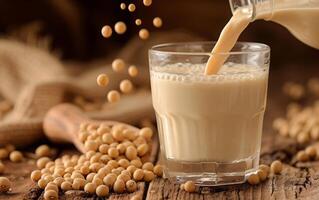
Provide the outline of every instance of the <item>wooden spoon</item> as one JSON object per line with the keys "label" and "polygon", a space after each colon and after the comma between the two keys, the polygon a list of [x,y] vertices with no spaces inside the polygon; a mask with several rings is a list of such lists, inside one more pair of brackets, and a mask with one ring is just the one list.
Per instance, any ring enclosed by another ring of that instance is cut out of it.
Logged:
{"label": "wooden spoon", "polygon": [[61,104],[56,106],[49,110],[46,116],[45,115],[43,126],[45,134],[50,140],[54,142],[65,143],[73,143],[80,152],[85,153],[86,151],[83,143],[79,140],[78,136],[80,128],[80,124],[86,122],[97,124],[104,123],[111,126],[116,125],[122,125],[126,128],[134,131],[138,131],[139,129],[131,125],[115,121],[105,120],[106,121],[98,120],[92,120],[85,116],[81,110],[75,106],[71,104]]}

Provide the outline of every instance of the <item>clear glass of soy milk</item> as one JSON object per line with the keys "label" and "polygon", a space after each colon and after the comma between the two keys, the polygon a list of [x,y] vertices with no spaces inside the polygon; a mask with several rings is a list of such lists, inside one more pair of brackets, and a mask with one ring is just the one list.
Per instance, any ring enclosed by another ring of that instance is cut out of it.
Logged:
{"label": "clear glass of soy milk", "polygon": [[[246,177],[258,168],[264,114],[266,103],[270,54],[270,49],[267,45],[256,43],[237,43],[231,52],[215,54],[210,53],[216,43],[210,42],[198,42],[194,43],[174,43],[155,46],[149,51],[149,58],[153,106],[155,110],[159,134],[161,151],[161,161],[165,168],[163,176],[177,182],[193,181],[197,184],[205,186],[235,184],[244,182]],[[206,63],[211,55],[216,59],[225,59],[226,61],[217,74],[211,75],[204,75]]]}

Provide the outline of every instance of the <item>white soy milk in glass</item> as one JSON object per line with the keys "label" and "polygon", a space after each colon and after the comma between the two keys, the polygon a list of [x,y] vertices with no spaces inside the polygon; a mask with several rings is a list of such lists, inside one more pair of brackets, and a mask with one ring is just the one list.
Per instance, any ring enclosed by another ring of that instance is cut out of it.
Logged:
{"label": "white soy milk in glass", "polygon": [[202,185],[212,185],[229,184],[243,182],[247,174],[255,170],[258,165],[262,131],[263,119],[266,103],[267,86],[268,82],[269,50],[268,46],[254,43],[238,43],[232,52],[228,53],[226,61],[218,74],[211,76],[204,75],[206,63],[210,55],[210,48],[214,46],[209,43],[179,43],[156,46],[150,52],[150,68],[153,106],[156,112],[160,138],[161,151],[165,168],[165,176],[179,181],[192,180]]}

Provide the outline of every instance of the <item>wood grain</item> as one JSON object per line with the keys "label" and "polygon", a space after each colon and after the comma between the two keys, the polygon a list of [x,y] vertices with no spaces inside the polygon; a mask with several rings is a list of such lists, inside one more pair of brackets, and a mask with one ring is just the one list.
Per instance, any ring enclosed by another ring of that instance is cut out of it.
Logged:
{"label": "wood grain", "polygon": [[30,172],[36,168],[35,163],[31,161],[25,161],[21,163],[13,163],[9,161],[4,161],[5,167],[5,173],[1,176],[6,176],[12,183],[12,189],[10,193],[8,194],[1,194],[0,192],[0,199],[12,200],[23,199],[26,193],[34,187],[34,183],[31,181],[30,176]]}
{"label": "wood grain", "polygon": [[[276,175],[271,177],[263,183],[257,186],[252,186],[246,183],[240,185],[221,187],[202,188],[196,193],[191,194],[180,190],[179,185],[171,183],[170,181],[162,179],[157,179],[151,183],[147,194],[148,200],[163,199],[237,199],[253,199],[251,200],[265,199],[318,199],[319,195],[319,174],[317,170],[319,163],[313,163],[310,167],[312,168],[296,168],[286,163],[282,175]],[[272,146],[273,150],[272,151],[264,152],[261,157],[261,162],[269,164],[272,160],[279,159],[289,162],[296,151],[296,148],[292,148],[295,144],[291,141],[287,141],[286,138],[279,137],[274,141],[275,136],[270,134],[264,137],[264,141],[263,146]]]}

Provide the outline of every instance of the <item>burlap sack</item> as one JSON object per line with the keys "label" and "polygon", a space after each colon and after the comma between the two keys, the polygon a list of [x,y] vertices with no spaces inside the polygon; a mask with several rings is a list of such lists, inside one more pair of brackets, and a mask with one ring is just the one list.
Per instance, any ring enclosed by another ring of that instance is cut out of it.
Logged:
{"label": "burlap sack", "polygon": [[[18,146],[25,146],[35,142],[43,137],[42,124],[43,119],[47,111],[54,106],[65,101],[66,94],[77,94],[92,98],[105,96],[108,90],[118,87],[119,81],[128,76],[124,74],[113,73],[110,66],[113,57],[108,58],[90,63],[63,63],[47,52],[18,42],[5,39],[0,39],[0,92],[4,98],[8,99],[14,103],[14,109],[0,123],[0,145],[11,143]],[[125,46],[119,52],[116,57],[122,58],[129,64],[134,64],[138,66],[141,72],[138,78],[134,78],[135,84],[140,87],[149,85],[149,80],[147,62],[147,53],[149,48],[153,45],[166,42],[189,41],[197,39],[188,34],[176,33],[161,33],[153,34],[151,38],[147,42],[143,42],[138,38],[134,38]],[[144,90],[128,96],[116,105],[112,106],[107,110],[88,113],[89,117],[97,119],[107,119],[118,120],[133,123],[144,117],[149,117],[153,114],[151,102],[150,92]],[[111,78],[110,83],[107,89],[96,86],[96,76],[102,72],[109,74]],[[68,69],[67,65],[82,65],[80,73]]]}

